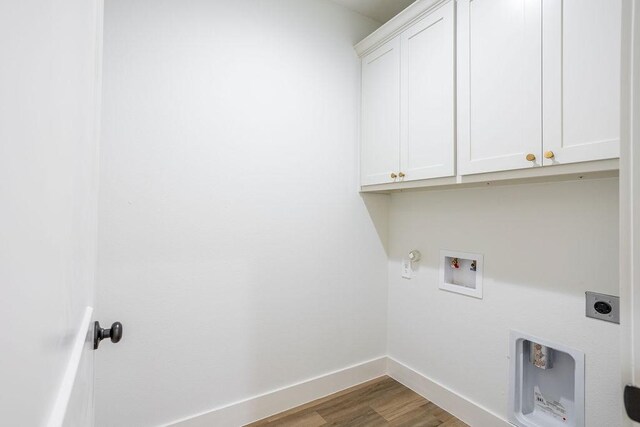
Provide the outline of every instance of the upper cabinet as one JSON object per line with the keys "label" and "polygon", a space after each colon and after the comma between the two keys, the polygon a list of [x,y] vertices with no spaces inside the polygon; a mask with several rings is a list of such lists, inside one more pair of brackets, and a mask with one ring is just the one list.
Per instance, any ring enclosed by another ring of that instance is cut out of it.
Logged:
{"label": "upper cabinet", "polygon": [[541,164],[542,140],[541,11],[540,0],[459,0],[457,13],[458,23],[458,93],[458,164],[461,175],[532,167]]}
{"label": "upper cabinet", "polygon": [[362,56],[362,118],[361,141],[361,184],[366,185],[416,180],[455,175],[454,80],[455,73],[454,42],[454,3],[450,1],[393,38]]}
{"label": "upper cabinet", "polygon": [[620,118],[621,16],[621,0],[543,0],[543,57],[542,62],[543,84],[543,121],[544,165],[550,165],[619,157]]}
{"label": "upper cabinet", "polygon": [[362,58],[361,184],[363,189],[406,188],[434,185],[449,185],[495,179],[514,179],[575,173],[616,172],[620,136],[621,0],[419,0],[357,45],[356,50]]}

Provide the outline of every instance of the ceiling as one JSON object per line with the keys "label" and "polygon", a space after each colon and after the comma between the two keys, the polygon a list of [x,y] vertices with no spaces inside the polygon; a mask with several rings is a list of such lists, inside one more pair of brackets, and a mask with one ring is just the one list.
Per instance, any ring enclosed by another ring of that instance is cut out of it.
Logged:
{"label": "ceiling", "polygon": [[415,1],[413,0],[331,0],[334,2],[370,18],[382,23],[386,22],[405,8]]}

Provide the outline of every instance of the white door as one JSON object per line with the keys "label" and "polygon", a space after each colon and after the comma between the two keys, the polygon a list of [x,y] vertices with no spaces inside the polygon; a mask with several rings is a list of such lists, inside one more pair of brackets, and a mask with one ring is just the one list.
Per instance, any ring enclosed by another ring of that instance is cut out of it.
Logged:
{"label": "white door", "polygon": [[396,37],[362,58],[362,110],[361,143],[361,185],[383,184],[395,181],[399,172],[400,122],[400,38]]}
{"label": "white door", "polygon": [[560,164],[603,159],[619,157],[620,125],[621,0],[543,0],[543,115],[544,165]]}
{"label": "white door", "polygon": [[404,181],[450,176],[455,175],[454,160],[454,137],[455,133],[454,84],[455,73],[454,50],[454,2],[450,1],[404,32],[401,39],[402,97],[401,122],[402,135],[401,142],[401,163],[400,170],[404,175]]}
{"label": "white door", "polygon": [[469,174],[540,166],[542,146],[541,99],[541,0],[459,0],[457,7],[457,32],[458,154],[460,174]]}
{"label": "white door", "polygon": [[0,174],[0,280],[1,286],[0,319],[3,329],[0,357],[0,424],[7,426],[93,426],[93,377],[92,320],[96,251],[97,194],[97,106],[99,102],[99,77],[101,48],[102,2],[97,0],[0,1]]}

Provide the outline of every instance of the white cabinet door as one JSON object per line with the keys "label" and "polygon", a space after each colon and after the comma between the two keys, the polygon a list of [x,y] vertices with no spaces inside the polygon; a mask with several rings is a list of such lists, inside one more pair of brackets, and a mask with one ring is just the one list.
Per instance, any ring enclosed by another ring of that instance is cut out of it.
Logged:
{"label": "white cabinet door", "polygon": [[397,175],[399,171],[400,121],[400,38],[396,37],[362,58],[362,115],[361,138],[361,185],[370,185],[394,182],[392,175]]}
{"label": "white cabinet door", "polygon": [[[541,95],[541,0],[459,0],[457,8],[458,76],[458,164],[461,174],[469,174],[540,166],[542,150]],[[528,155],[536,156],[534,161],[527,160]]]}
{"label": "white cabinet door", "polygon": [[621,0],[543,0],[543,128],[545,157],[544,164],[549,165],[619,157],[621,29]]}
{"label": "white cabinet door", "polygon": [[454,49],[454,2],[450,1],[404,32],[401,39],[402,75],[401,152],[401,172],[405,174],[404,181],[450,176],[454,175],[454,137],[455,133],[454,114],[454,78],[455,74]]}

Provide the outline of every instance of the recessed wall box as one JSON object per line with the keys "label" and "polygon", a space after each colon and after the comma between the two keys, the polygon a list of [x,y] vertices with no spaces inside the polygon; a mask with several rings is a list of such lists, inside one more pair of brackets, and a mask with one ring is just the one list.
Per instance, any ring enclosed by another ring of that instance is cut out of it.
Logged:
{"label": "recessed wall box", "polygon": [[440,250],[440,281],[439,288],[448,291],[470,296],[482,299],[483,255],[471,253],[445,250]]}
{"label": "recessed wall box", "polygon": [[569,347],[511,330],[510,342],[509,422],[520,427],[585,427],[584,411],[584,378],[585,374],[584,353]]}

